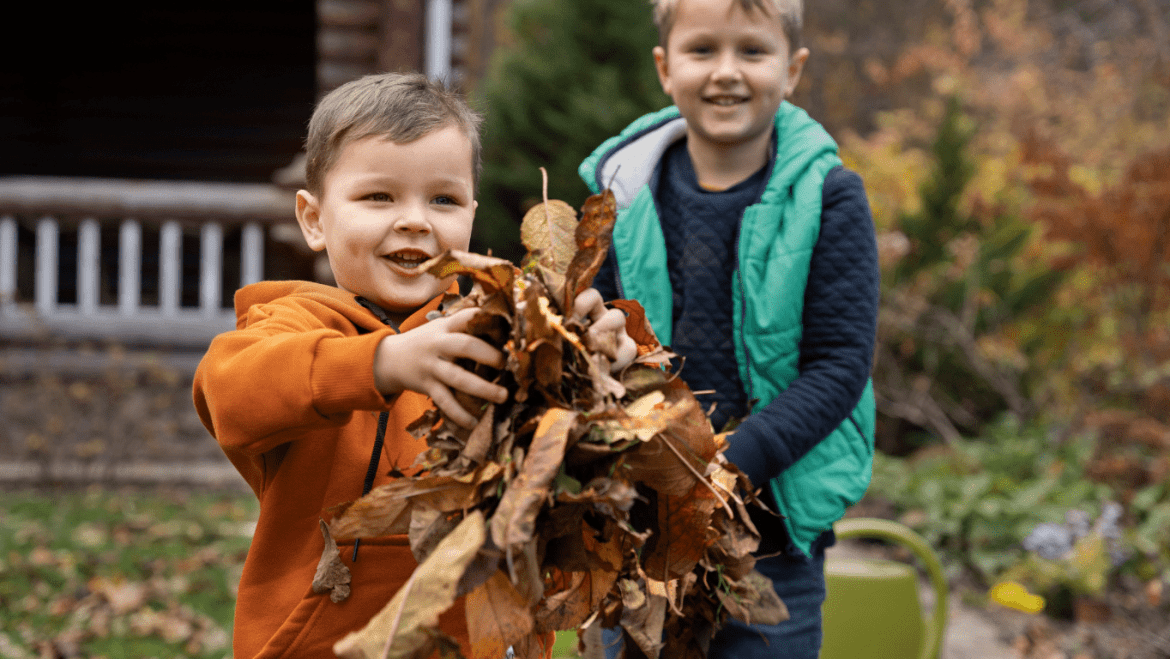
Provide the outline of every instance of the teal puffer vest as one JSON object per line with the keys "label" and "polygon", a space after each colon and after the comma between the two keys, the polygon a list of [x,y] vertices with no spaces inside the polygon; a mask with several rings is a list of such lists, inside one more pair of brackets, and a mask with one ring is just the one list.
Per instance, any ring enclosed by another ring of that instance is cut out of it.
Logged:
{"label": "teal puffer vest", "polygon": [[[784,102],[776,116],[777,147],[772,173],[760,203],[746,208],[741,220],[735,269],[732,278],[734,310],[734,343],[739,374],[749,400],[756,400],[753,413],[769,403],[797,377],[803,303],[811,255],[819,234],[823,180],[828,171],[840,163],[835,143],[823,128],[798,107]],[[603,143],[581,166],[578,173],[595,192],[610,186],[618,200],[619,214],[614,229],[613,244],[623,296],[640,301],[659,338],[665,346],[670,344],[672,325],[672,290],[667,268],[665,241],[648,181],[667,146],[685,134],[685,124],[676,107],[671,107],[642,117],[617,136]],[[843,515],[846,508],[859,500],[867,489],[872,469],[875,410],[871,381],[853,411],[831,434],[769,484],[794,545],[807,554],[813,541]]]}

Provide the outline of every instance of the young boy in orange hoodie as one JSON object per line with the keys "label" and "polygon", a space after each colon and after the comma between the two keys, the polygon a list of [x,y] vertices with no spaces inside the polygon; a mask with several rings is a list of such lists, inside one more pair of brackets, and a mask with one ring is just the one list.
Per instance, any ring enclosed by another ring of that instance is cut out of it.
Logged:
{"label": "young boy in orange hoodie", "polygon": [[[296,216],[309,247],[326,251],[337,287],[307,282],[260,282],[236,293],[237,329],[216,338],[198,367],[193,398],[200,418],[260,500],[259,520],[241,578],[235,614],[233,656],[239,659],[287,657],[333,657],[332,644],[371,619],[409,578],[416,566],[406,535],[367,539],[341,548],[342,560],[351,572],[352,594],[340,603],[310,589],[325,542],[318,525],[329,509],[390,480],[390,467],[407,468],[426,446],[404,429],[434,403],[456,423],[472,426],[476,418],[456,401],[453,391],[503,403],[508,392],[456,364],[460,358],[502,368],[505,358],[498,349],[463,332],[474,309],[427,321],[453,283],[419,272],[419,264],[449,249],[468,250],[476,204],[474,193],[480,166],[479,117],[457,95],[417,74],[383,74],[347,83],[322,99],[311,118],[307,142],[307,188],[296,193]],[[595,318],[594,329],[611,328],[632,356],[621,311],[605,311],[595,290],[579,297],[577,306]],[[470,656],[465,616],[461,600],[441,618],[440,628],[460,641],[464,654]]]}

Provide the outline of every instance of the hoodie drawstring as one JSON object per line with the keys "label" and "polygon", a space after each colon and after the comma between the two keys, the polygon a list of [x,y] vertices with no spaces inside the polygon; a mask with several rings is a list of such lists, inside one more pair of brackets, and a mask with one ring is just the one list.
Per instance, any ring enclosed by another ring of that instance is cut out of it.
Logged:
{"label": "hoodie drawstring", "polygon": [[[363,497],[371,491],[379,464],[389,417],[389,411],[382,411],[379,417],[375,438],[374,446],[367,472],[363,486],[362,493]],[[354,547],[351,562],[356,562],[358,550],[360,543],[360,538],[356,538],[354,543]]]}

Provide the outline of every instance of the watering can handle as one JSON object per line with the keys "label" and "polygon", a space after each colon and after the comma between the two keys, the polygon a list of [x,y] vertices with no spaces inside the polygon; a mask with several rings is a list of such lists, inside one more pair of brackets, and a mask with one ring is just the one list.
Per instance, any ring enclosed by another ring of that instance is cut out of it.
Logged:
{"label": "watering can handle", "polygon": [[838,521],[834,526],[834,533],[838,539],[861,537],[870,537],[891,541],[906,547],[922,562],[929,577],[936,596],[931,619],[931,624],[928,628],[921,657],[925,659],[939,659],[947,620],[947,608],[948,586],[939,559],[925,539],[904,525],[888,520],[873,518],[850,518]]}

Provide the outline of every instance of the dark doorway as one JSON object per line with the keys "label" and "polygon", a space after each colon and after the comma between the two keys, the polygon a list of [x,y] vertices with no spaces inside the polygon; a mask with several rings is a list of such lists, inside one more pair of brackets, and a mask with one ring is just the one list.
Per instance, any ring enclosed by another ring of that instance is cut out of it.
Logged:
{"label": "dark doorway", "polygon": [[116,3],[84,3],[68,6],[45,2],[24,3],[27,18],[9,20],[0,52],[0,174],[17,174],[255,182],[268,181],[273,171],[288,164],[299,150],[315,94],[315,0],[204,0],[188,2],[130,0]]}

